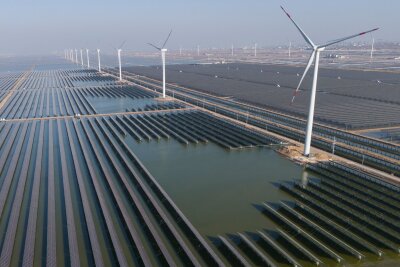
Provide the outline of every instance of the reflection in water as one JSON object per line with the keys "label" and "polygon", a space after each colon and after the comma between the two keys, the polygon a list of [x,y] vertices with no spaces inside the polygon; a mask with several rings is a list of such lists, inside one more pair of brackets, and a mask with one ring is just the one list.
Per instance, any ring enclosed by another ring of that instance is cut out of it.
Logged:
{"label": "reflection in water", "polygon": [[308,176],[308,172],[305,170],[303,170],[302,175],[301,182],[301,186],[304,188],[306,188],[308,183],[309,178]]}

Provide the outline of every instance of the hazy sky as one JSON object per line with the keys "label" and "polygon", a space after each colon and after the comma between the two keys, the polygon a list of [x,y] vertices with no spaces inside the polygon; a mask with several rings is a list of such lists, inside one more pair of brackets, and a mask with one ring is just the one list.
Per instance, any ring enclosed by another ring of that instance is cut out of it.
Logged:
{"label": "hazy sky", "polygon": [[[376,27],[382,27],[378,32],[373,33],[374,38],[390,41],[400,41],[400,21],[399,17],[400,1],[396,0],[373,1],[369,0],[340,0],[328,1],[306,0],[202,0],[198,1],[170,0],[43,0],[6,0],[1,2],[0,13],[0,54],[19,53],[47,53],[66,48],[83,47],[109,49],[113,46],[118,46],[123,40],[127,39],[125,50],[148,50],[146,42],[161,42],[172,27],[173,34],[167,48],[176,49],[181,45],[185,48],[193,48],[198,44],[202,47],[229,47],[232,43],[236,46],[242,46],[256,42],[261,46],[283,44],[290,42],[301,43],[302,39],[292,24],[282,12],[279,6],[284,5],[294,18],[315,42],[333,39]],[[371,35],[359,40],[370,41]]]}

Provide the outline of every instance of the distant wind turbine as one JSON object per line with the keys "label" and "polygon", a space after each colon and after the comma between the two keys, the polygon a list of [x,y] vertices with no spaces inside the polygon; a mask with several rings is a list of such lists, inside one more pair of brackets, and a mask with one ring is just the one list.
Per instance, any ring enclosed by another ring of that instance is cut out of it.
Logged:
{"label": "distant wind turbine", "polygon": [[100,55],[100,49],[97,49],[97,53],[98,63],[98,71],[101,72],[101,68]]}
{"label": "distant wind turbine", "polygon": [[89,51],[89,50],[90,49],[86,49],[87,63],[87,67],[89,70],[90,66]]}
{"label": "distant wind turbine", "polygon": [[78,51],[79,50],[75,49],[75,63],[78,64],[79,64],[78,57]]}
{"label": "distant wind turbine", "polygon": [[288,55],[290,59],[291,57],[291,42],[289,42]]}
{"label": "distant wind turbine", "polygon": [[150,43],[147,44],[149,45],[160,51],[161,51],[162,64],[163,78],[163,88],[162,97],[165,98],[166,96],[166,92],[165,75],[165,55],[167,51],[167,50],[165,47],[171,35],[172,31],[173,30],[171,30],[166,39],[161,47],[156,46]]}
{"label": "distant wind turbine", "polygon": [[356,34],[342,38],[333,40],[321,45],[315,45],[312,41],[291,17],[287,11],[281,6],[281,8],[298,30],[307,43],[312,47],[313,52],[312,52],[307,65],[298,85],[293,95],[292,104],[294,100],[302,82],[308,71],[314,61],[314,72],[309,109],[306,133],[304,149],[304,155],[309,156],[310,152],[311,140],[313,124],[315,103],[317,82],[318,74],[319,60],[320,52],[324,50],[328,46],[350,39],[356,37],[363,35],[370,32],[378,30],[380,28],[377,28]]}
{"label": "distant wind turbine", "polygon": [[257,57],[257,43],[255,43],[254,48],[254,57]]}
{"label": "distant wind turbine", "polygon": [[119,81],[122,81],[122,65],[121,56],[122,48],[124,45],[126,41],[125,39],[118,48],[117,51],[118,58],[119,68]]}
{"label": "distant wind turbine", "polygon": [[370,55],[370,59],[372,62],[373,57],[374,47],[374,38],[372,38],[371,50]]}
{"label": "distant wind turbine", "polygon": [[84,66],[83,57],[83,49],[80,49],[81,66],[83,67]]}

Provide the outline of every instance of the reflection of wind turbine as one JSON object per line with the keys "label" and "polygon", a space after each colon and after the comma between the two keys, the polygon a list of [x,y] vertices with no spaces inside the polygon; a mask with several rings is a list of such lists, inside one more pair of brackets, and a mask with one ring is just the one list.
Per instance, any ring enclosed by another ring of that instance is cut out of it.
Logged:
{"label": "reflection of wind turbine", "polygon": [[324,50],[328,46],[362,35],[379,29],[377,28],[356,34],[342,38],[330,41],[324,44],[320,45],[314,44],[311,40],[297,24],[286,11],[281,5],[282,9],[293,23],[307,43],[311,46],[313,51],[309,59],[308,63],[299,83],[293,95],[292,101],[293,102],[302,82],[308,71],[315,59],[314,68],[314,72],[309,109],[307,124],[306,135],[304,149],[304,155],[309,157],[310,151],[311,139],[313,123],[316,92],[318,72],[319,60],[320,52]]}
{"label": "reflection of wind turbine", "polygon": [[147,43],[151,46],[160,51],[161,51],[162,64],[163,78],[163,90],[162,95],[163,93],[163,98],[167,97],[166,96],[166,92],[165,77],[165,54],[167,51],[167,49],[165,47],[171,35],[172,31],[172,29],[161,47],[158,47],[150,43]]}

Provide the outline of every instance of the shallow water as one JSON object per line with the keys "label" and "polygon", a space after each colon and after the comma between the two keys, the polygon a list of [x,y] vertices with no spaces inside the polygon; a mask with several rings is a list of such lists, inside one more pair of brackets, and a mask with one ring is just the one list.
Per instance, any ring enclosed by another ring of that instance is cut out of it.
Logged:
{"label": "shallow water", "polygon": [[127,108],[130,110],[133,108],[137,109],[139,108],[143,108],[147,105],[158,103],[153,99],[146,98],[144,99],[137,99],[125,98],[95,97],[86,97],[98,113],[104,114],[106,113],[125,112]]}
{"label": "shallow water", "polygon": [[261,148],[232,151],[225,150],[212,143],[184,146],[173,140],[166,141],[137,143],[132,140],[126,140],[145,165],[192,223],[204,235],[215,235],[240,231],[262,229],[269,226],[273,226],[259,210],[253,204],[260,204],[265,201],[279,201],[289,198],[272,183],[302,176],[303,168],[282,157],[272,150],[267,148]]}

